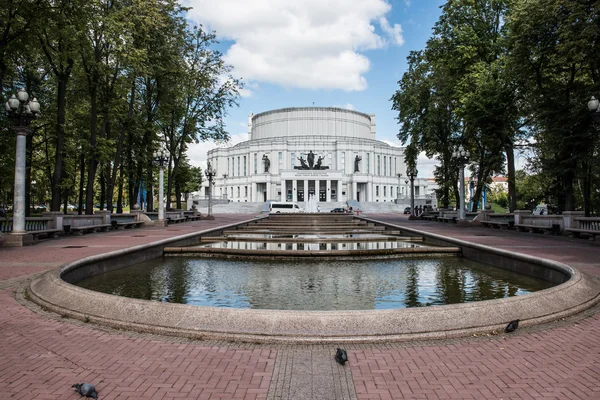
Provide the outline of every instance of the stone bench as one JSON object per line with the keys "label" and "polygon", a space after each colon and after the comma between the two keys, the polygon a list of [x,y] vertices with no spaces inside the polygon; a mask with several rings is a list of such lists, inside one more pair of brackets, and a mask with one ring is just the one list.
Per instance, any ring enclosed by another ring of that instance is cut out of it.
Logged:
{"label": "stone bench", "polygon": [[518,224],[515,224],[514,226],[518,231],[522,232],[543,233],[560,234],[560,224],[544,225]]}
{"label": "stone bench", "polygon": [[166,219],[168,223],[178,223],[187,221],[187,218],[185,217],[167,217]]}
{"label": "stone bench", "polygon": [[100,225],[96,225],[76,226],[71,226],[69,230],[79,235],[83,235],[83,233],[94,232],[98,231],[99,230],[103,232],[109,231],[107,230],[110,229],[112,225],[110,224],[104,224]]}
{"label": "stone bench", "polygon": [[142,221],[135,221],[127,222],[113,221],[112,224],[113,229],[117,230],[118,229],[122,227],[122,228],[127,229],[133,228],[137,228],[143,225],[145,223]]}
{"label": "stone bench", "polygon": [[185,215],[187,216],[185,217],[187,221],[196,221],[201,219],[201,215],[189,216]]}
{"label": "stone bench", "polygon": [[499,229],[502,228],[510,229],[510,228],[514,227],[514,221],[483,221],[482,220],[481,225],[485,227],[491,227]]}
{"label": "stone bench", "polygon": [[424,215],[420,217],[422,218],[422,219],[430,221],[437,221],[435,220],[439,217],[435,215]]}
{"label": "stone bench", "polygon": [[457,217],[453,216],[449,216],[447,217],[437,217],[437,221],[449,223],[451,222],[454,223],[456,222]]}
{"label": "stone bench", "polygon": [[579,229],[575,228],[568,228],[564,231],[570,233],[572,237],[576,238],[580,238],[582,234],[587,237],[591,237],[595,242],[595,236],[600,235],[600,231],[598,230]]}
{"label": "stone bench", "polygon": [[34,240],[36,240],[40,238],[41,237],[53,238],[57,238],[59,233],[63,231],[60,229],[43,229],[45,230],[27,231],[27,234],[31,234],[32,235]]}

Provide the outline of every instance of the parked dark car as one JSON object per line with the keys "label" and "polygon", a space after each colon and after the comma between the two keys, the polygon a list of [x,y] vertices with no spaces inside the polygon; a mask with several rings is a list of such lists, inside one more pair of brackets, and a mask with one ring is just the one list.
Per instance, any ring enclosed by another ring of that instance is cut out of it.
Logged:
{"label": "parked dark car", "polygon": [[411,214],[411,207],[405,207],[404,212],[402,213],[407,214]]}
{"label": "parked dark car", "polygon": [[330,211],[330,212],[335,213],[344,213],[347,211],[343,208],[335,208]]}

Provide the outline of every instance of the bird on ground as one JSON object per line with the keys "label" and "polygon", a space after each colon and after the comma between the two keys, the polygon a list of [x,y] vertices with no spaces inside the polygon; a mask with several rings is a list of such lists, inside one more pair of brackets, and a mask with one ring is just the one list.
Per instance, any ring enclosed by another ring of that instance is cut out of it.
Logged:
{"label": "bird on ground", "polygon": [[508,325],[507,325],[505,329],[505,333],[509,333],[515,331],[518,327],[519,321],[521,320],[517,319],[516,320],[510,321]]}
{"label": "bird on ground", "polygon": [[94,399],[98,399],[98,394],[94,385],[89,383],[78,383],[71,386],[75,388],[75,392],[79,393],[82,396],[89,397]]}
{"label": "bird on ground", "polygon": [[348,360],[347,352],[344,349],[338,348],[335,356],[335,361],[342,365],[344,365]]}

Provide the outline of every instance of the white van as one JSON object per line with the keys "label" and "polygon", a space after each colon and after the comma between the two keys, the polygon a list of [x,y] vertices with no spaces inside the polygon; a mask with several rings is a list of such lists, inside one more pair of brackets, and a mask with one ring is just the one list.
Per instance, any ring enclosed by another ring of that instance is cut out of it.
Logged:
{"label": "white van", "polygon": [[298,206],[297,203],[289,202],[271,202],[269,206],[269,213],[298,213],[303,212],[303,209]]}

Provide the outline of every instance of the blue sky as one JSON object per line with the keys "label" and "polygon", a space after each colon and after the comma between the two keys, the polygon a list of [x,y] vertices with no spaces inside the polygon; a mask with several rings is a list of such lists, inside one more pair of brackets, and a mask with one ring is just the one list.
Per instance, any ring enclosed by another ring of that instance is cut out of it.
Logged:
{"label": "blue sky", "polygon": [[[399,146],[396,113],[392,111],[390,99],[407,67],[406,58],[410,50],[423,49],[446,0],[182,0],[182,5],[194,7],[188,14],[190,20],[216,32],[225,61],[234,67],[233,75],[243,80],[246,85],[239,102],[241,106],[229,110],[229,115],[226,119],[227,129],[231,135],[230,145],[246,140],[248,115],[278,108],[312,106],[332,106],[353,109],[362,112],[376,114],[377,139]],[[217,146],[214,142],[191,146],[188,153],[193,165],[205,166],[206,152]],[[418,167],[420,177],[431,177],[435,161],[420,157]]]}

